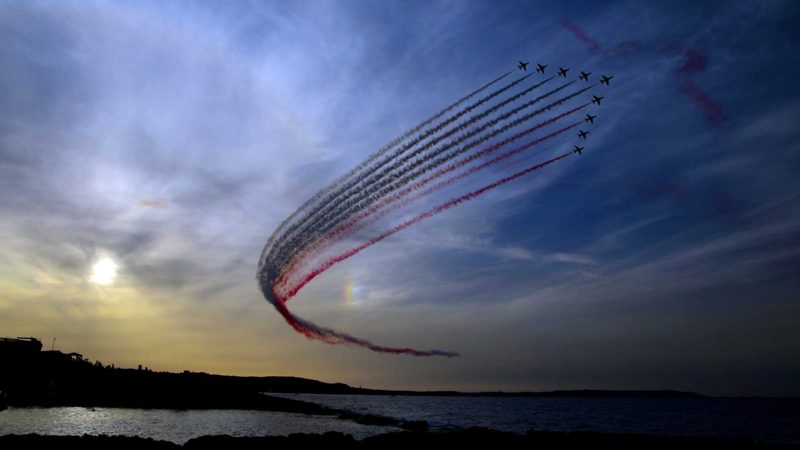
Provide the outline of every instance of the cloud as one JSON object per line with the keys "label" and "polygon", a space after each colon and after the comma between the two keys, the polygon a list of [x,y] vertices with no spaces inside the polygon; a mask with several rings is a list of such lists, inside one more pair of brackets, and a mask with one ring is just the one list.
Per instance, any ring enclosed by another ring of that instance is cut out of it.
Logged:
{"label": "cloud", "polygon": [[590,265],[594,265],[598,264],[595,260],[589,257],[583,255],[566,253],[557,253],[550,256],[554,261],[563,262],[577,264]]}
{"label": "cloud", "polygon": [[767,138],[781,138],[785,136],[794,134],[798,131],[794,125],[793,120],[800,112],[800,102],[794,101],[787,104],[782,104],[778,105],[773,109],[755,117],[752,122],[740,128],[736,133],[736,138],[743,140],[751,140]]}

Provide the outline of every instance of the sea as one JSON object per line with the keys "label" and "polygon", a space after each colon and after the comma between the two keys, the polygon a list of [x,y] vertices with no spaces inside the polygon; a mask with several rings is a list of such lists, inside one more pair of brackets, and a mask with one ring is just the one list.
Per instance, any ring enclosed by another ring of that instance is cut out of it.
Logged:
{"label": "sea", "polygon": [[[766,443],[800,444],[800,399],[762,398],[576,398],[506,397],[374,396],[304,394],[276,394],[284,397],[307,401],[356,412],[376,414],[407,420],[426,420],[432,430],[462,429],[476,426],[524,434],[528,430],[613,432],[679,436],[707,436],[734,439],[748,439]],[[234,410],[160,410],[112,408],[53,407],[49,408],[11,408],[0,412],[0,435],[33,433],[59,435],[107,434],[147,437],[181,443],[202,435],[226,434],[234,436],[256,436],[335,431],[349,434],[359,439],[372,435],[399,430],[393,427],[364,425],[334,417],[262,411]]]}

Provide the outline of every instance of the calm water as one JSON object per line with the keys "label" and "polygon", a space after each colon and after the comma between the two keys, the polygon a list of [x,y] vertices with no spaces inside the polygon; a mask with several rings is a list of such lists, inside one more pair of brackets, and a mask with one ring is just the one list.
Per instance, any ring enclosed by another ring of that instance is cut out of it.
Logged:
{"label": "calm water", "polygon": [[[395,417],[410,420],[427,420],[434,430],[481,426],[500,430],[523,433],[530,429],[560,431],[589,430],[593,431],[750,438],[766,442],[785,443],[800,443],[800,399],[602,399],[580,398],[502,398],[363,396],[295,394],[284,397],[310,401],[334,407]],[[14,408],[0,412],[0,434],[116,434],[149,437],[182,443],[193,437],[210,434],[228,434],[236,436],[284,435],[292,433],[338,431],[360,438],[397,429],[362,425],[329,417],[256,411],[218,410],[196,411],[147,410],[110,408]]]}
{"label": "calm water", "polygon": [[800,443],[800,399],[700,398],[696,399],[594,398],[428,397],[324,395],[312,394],[294,394],[283,396],[359,412],[367,412],[411,420],[427,420],[433,429],[461,428],[479,426],[505,431],[524,433],[528,430],[573,431],[577,430],[736,438],[750,438],[765,442],[784,443]]}
{"label": "calm water", "polygon": [[296,433],[339,431],[359,438],[391,431],[398,431],[398,428],[361,425],[350,421],[340,420],[332,417],[262,411],[238,410],[193,410],[185,411],[173,410],[109,408],[55,407],[51,408],[11,408],[0,412],[0,435],[33,433],[56,435],[69,435],[98,434],[149,437],[159,440],[166,440],[182,444],[192,438],[205,435],[226,434],[234,436],[286,435]]}

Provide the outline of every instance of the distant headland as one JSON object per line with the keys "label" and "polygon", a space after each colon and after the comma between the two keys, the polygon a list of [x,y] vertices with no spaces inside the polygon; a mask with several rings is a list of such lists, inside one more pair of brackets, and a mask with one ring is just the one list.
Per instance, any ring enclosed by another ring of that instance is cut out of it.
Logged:
{"label": "distant headland", "polygon": [[227,408],[232,409],[260,409],[295,412],[320,413],[317,405],[264,395],[264,393],[298,393],[364,395],[453,396],[594,397],[673,397],[688,398],[703,397],[696,393],[667,390],[564,390],[544,392],[477,392],[386,390],[355,387],[342,383],[330,383],[304,378],[280,376],[247,377],[209,374],[202,372],[155,372],[146,367],[124,368],[92,362],[77,352],[64,353],[56,350],[42,351],[42,341],[33,337],[21,338],[0,338],[0,358],[7,369],[0,373],[0,390],[6,393],[9,404],[19,406],[104,406],[183,409]]}

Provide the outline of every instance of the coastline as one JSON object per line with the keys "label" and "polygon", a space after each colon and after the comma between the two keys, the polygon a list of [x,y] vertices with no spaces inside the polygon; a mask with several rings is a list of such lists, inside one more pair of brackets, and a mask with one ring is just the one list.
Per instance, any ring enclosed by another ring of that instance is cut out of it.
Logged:
{"label": "coastline", "polygon": [[[17,445],[29,440],[35,445],[52,441],[75,442],[85,447],[105,439],[119,440],[124,447],[150,448],[163,438],[170,448],[181,448],[181,442],[193,449],[205,442],[233,439],[227,446],[246,448],[249,442],[265,441],[258,446],[305,439],[325,441],[332,445],[344,439],[351,448],[367,448],[375,442],[391,443],[408,441],[407,445],[471,445],[481,439],[509,440],[514,445],[541,445],[541,441],[562,444],[595,442],[596,438],[620,447],[644,440],[647,446],[668,442],[671,447],[688,443],[720,446],[745,445],[735,439],[760,439],[774,446],[782,442],[799,443],[796,432],[791,432],[791,440],[782,438],[786,431],[794,429],[793,418],[800,417],[800,405],[758,401],[736,402],[695,393],[670,390],[581,390],[538,392],[500,392],[415,391],[371,389],[296,377],[275,376],[247,377],[186,371],[176,373],[152,371],[148,368],[128,369],[89,361],[80,354],[40,350],[40,341],[30,338],[9,341],[24,347],[8,354],[9,368],[0,375],[0,385],[10,408],[112,408],[184,412],[220,410],[294,413],[307,417],[309,423],[320,420],[347,423],[341,426],[296,424],[284,429],[264,427],[264,418],[259,418],[248,434],[240,434],[237,428],[208,428],[207,423],[173,440],[174,433],[142,434],[154,439],[112,435],[129,433],[125,428],[48,429],[36,423],[26,428],[7,428],[0,433],[18,433],[0,441]],[[469,419],[477,416],[505,417],[510,405],[517,415],[537,406],[526,404],[540,398],[553,423],[544,420],[524,421],[524,425],[511,427],[501,421]],[[424,404],[424,413],[410,414],[405,410],[385,406],[396,403],[418,409]],[[322,401],[327,395],[360,398],[360,402],[344,401]],[[455,411],[466,411],[461,424],[446,419]],[[696,411],[699,404],[713,419],[707,421]],[[608,416],[608,401],[618,402],[614,406],[617,415]],[[361,425],[375,426],[375,433],[358,431]],[[286,436],[286,434],[329,431],[325,434]],[[741,411],[740,416],[728,414],[732,407]],[[572,421],[583,426],[558,426]],[[742,419],[750,425],[741,433]],[[100,436],[77,436],[80,433],[96,433]],[[142,421],[141,426],[153,428],[151,422]],[[788,416],[776,415],[777,411],[792,412]],[[410,434],[397,434],[396,429],[414,432]],[[667,423],[662,427],[652,428],[653,423]],[[237,437],[254,436],[270,433],[272,437]],[[549,431],[525,432],[529,428]],[[76,436],[61,436],[62,431]]]}
{"label": "coastline", "polygon": [[224,391],[215,395],[191,396],[192,392],[161,396],[143,395],[137,397],[129,396],[88,397],[51,399],[47,402],[12,405],[16,407],[68,407],[72,406],[90,408],[98,407],[140,409],[193,410],[227,409],[295,413],[307,415],[329,416],[341,420],[348,420],[362,425],[389,426],[411,431],[428,431],[428,423],[421,420],[404,420],[377,414],[361,413],[339,408],[335,408],[301,400],[291,399],[252,392],[236,392]]}

